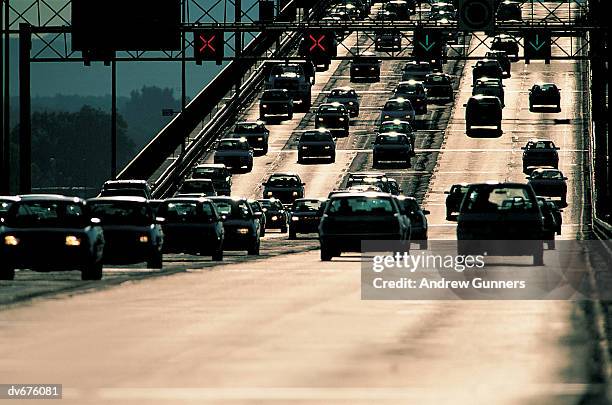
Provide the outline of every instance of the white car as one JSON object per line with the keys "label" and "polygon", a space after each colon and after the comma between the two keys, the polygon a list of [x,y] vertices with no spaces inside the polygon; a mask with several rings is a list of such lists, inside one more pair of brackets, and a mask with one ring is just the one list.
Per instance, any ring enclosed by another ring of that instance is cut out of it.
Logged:
{"label": "white car", "polygon": [[400,98],[395,98],[387,101],[384,106],[380,114],[380,122],[388,121],[396,119],[403,119],[407,120],[411,123],[415,121],[416,113],[411,103],[408,99]]}

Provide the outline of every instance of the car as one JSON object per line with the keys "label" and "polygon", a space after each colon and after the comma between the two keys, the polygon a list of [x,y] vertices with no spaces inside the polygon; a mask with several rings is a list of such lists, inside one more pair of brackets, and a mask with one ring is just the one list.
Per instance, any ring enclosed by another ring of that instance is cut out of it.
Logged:
{"label": "car", "polygon": [[522,161],[524,173],[528,173],[532,167],[543,166],[549,166],[553,168],[558,168],[559,156],[558,152],[559,148],[555,145],[553,141],[545,139],[530,139],[524,147],[521,148],[523,151]]}
{"label": "car", "polygon": [[284,117],[289,120],[293,119],[293,100],[289,95],[288,91],[284,89],[269,89],[264,91],[260,99],[260,117],[264,120],[269,117],[275,117],[273,118]]}
{"label": "car", "polygon": [[425,88],[422,82],[413,80],[399,82],[394,90],[394,94],[393,98],[397,99],[401,98],[409,100],[414,109],[416,114],[427,114],[427,96]]}
{"label": "car", "polygon": [[349,87],[338,87],[333,89],[328,93],[327,98],[327,103],[339,103],[345,106],[348,111],[351,118],[358,117],[360,110],[360,104],[358,96],[356,92],[353,88]]}
{"label": "car", "polygon": [[384,192],[380,186],[373,184],[357,184],[359,185],[354,185],[346,189],[342,190],[333,190],[328,194],[328,198],[336,194],[343,192],[354,192],[358,193],[369,192]]}
{"label": "car", "polygon": [[543,239],[547,244],[549,249],[555,249],[555,234],[561,234],[561,225],[558,218],[561,217],[559,210],[554,202],[544,197],[537,196],[537,200],[543,217]]}
{"label": "car", "polygon": [[240,122],[235,125],[231,137],[234,138],[245,138],[250,146],[256,154],[261,155],[267,154],[269,146],[268,144],[270,131],[268,129],[262,121],[257,121],[255,122]]}
{"label": "car", "polygon": [[299,139],[297,147],[298,151],[297,163],[303,163],[305,158],[328,158],[331,163],[335,163],[336,149],[335,141],[330,131],[326,129],[321,128],[317,130],[308,130],[302,133]]}
{"label": "car", "polygon": [[288,228],[288,214],[286,210],[280,200],[273,198],[269,199],[258,199],[258,201],[262,207],[262,209],[266,218],[266,229],[278,229],[282,233],[287,232]]}
{"label": "car", "polygon": [[469,186],[469,183],[460,183],[452,185],[449,191],[444,191],[447,195],[445,203],[446,209],[446,220],[449,221],[456,219],[455,215],[458,214],[461,203]]}
{"label": "car", "polygon": [[133,196],[142,197],[146,199],[152,199],[152,192],[150,187],[146,180],[108,180],[103,184],[99,197],[108,196]]}
{"label": "car", "polygon": [[412,153],[412,157],[416,155],[415,150],[415,135],[414,130],[412,126],[409,121],[397,119],[388,121],[384,121],[380,123],[378,128],[377,133],[383,133],[394,132],[401,133],[407,135],[410,141]]}
{"label": "car", "polygon": [[289,227],[289,239],[296,239],[298,233],[303,234],[314,233],[318,233],[318,229],[325,203],[326,200],[322,199],[308,198],[296,199],[290,208],[291,219]]}
{"label": "car", "polygon": [[505,98],[504,85],[502,84],[501,79],[484,77],[480,77],[477,81],[475,85],[473,85],[472,94],[474,96],[480,95],[487,96],[492,96],[497,97],[500,101],[503,109],[505,105]]}
{"label": "car", "polygon": [[215,190],[213,181],[210,179],[202,179],[204,178],[196,179],[191,178],[183,181],[179,189],[175,195],[175,197],[184,197],[191,196],[195,197],[202,196],[216,196],[217,194],[216,190]]}
{"label": "car", "polygon": [[557,112],[561,112],[560,95],[560,89],[553,83],[543,83],[541,84],[534,84],[529,92],[529,110],[532,112],[536,111],[536,108],[541,108],[545,109],[551,107]]}
{"label": "car", "polygon": [[501,102],[498,97],[477,95],[469,98],[468,102],[464,105],[466,108],[466,132],[469,137],[478,133],[482,133],[484,129],[489,130],[494,127],[497,135],[501,135],[502,109]]}
{"label": "car", "polygon": [[415,123],[416,113],[409,99],[399,98],[396,99],[391,99],[386,102],[380,114],[380,122],[388,121],[396,119],[402,119],[407,120],[411,123]]}
{"label": "car", "polygon": [[105,242],[104,235],[99,219],[91,217],[86,202],[78,198],[55,195],[26,195],[13,202],[0,226],[0,280],[13,280],[15,276],[15,269],[30,269],[37,272],[42,272],[76,270],[80,271],[82,280],[100,280],[103,275],[103,255]]}
{"label": "car", "polygon": [[366,193],[354,193],[346,192],[333,195],[326,204],[319,226],[320,256],[322,261],[327,261],[339,256],[344,252],[361,252],[361,242],[369,240],[393,240],[406,242],[410,240],[410,225],[400,211],[397,199],[389,194],[372,192]]}
{"label": "car", "polygon": [[225,237],[223,247],[224,251],[247,251],[247,255],[260,255],[260,243],[261,225],[260,218],[264,213],[253,213],[246,199],[242,198],[220,197],[210,197],[222,219],[225,232]]}
{"label": "car", "polygon": [[396,30],[382,30],[376,32],[374,42],[376,51],[401,51],[402,47],[402,37],[400,32]]}
{"label": "car", "polygon": [[350,69],[350,81],[353,82],[361,80],[371,80],[376,82],[380,81],[380,74],[381,60],[374,54],[370,52],[363,52],[361,55],[355,56],[351,62]]}
{"label": "car", "polygon": [[293,100],[293,107],[297,110],[298,106],[302,112],[309,112],[311,105],[312,86],[310,78],[305,75],[303,65],[296,63],[276,63],[271,67],[269,75],[267,76],[264,84],[266,89],[283,89],[287,91],[287,95]]}
{"label": "car", "polygon": [[506,182],[471,183],[461,204],[456,228],[458,244],[458,255],[486,254],[490,256],[533,256],[533,265],[540,266],[544,264],[543,251],[543,218],[534,191],[529,184]]}
{"label": "car", "polygon": [[430,62],[418,61],[410,61],[405,64],[402,69],[402,81],[407,81],[412,80],[421,81],[425,80],[427,75],[433,73],[433,69]]}
{"label": "car", "polygon": [[19,201],[19,197],[11,196],[0,196],[0,226],[2,222],[4,217],[12,205],[14,203],[18,201]]}
{"label": "car", "polygon": [[349,136],[349,131],[350,119],[348,111],[344,105],[339,103],[323,103],[318,107],[314,117],[315,121],[315,129],[324,128],[335,134],[343,136]]}
{"label": "car", "polygon": [[267,181],[263,183],[264,188],[263,191],[263,198],[275,198],[279,200],[284,204],[291,204],[296,199],[304,197],[304,189],[305,183],[303,183],[300,177],[295,173],[288,172],[284,173],[276,173],[272,174],[268,177]]}
{"label": "car", "polygon": [[397,20],[409,20],[410,18],[411,11],[408,4],[405,0],[389,0],[384,5],[384,10],[395,14]]}
{"label": "car", "polygon": [[353,188],[356,186],[374,186],[380,188],[381,191],[385,193],[391,193],[391,188],[388,183],[389,183],[389,179],[385,173],[373,171],[366,171],[362,172],[353,172],[348,174],[346,182],[346,188]]}
{"label": "car", "polygon": [[523,21],[521,7],[519,3],[512,1],[507,0],[501,2],[498,6],[496,16],[496,20],[505,22],[512,21]]}
{"label": "car", "polygon": [[240,171],[247,172],[251,171],[253,167],[253,158],[254,154],[252,149],[246,139],[242,138],[238,139],[232,138],[224,138],[216,142],[214,156],[214,164],[224,164],[229,169],[236,172]]}
{"label": "car", "polygon": [[231,195],[232,179],[232,174],[224,164],[199,164],[193,170],[190,177],[194,179],[208,179],[212,180],[214,188],[218,195]]}
{"label": "car", "polygon": [[428,100],[429,99],[436,98],[440,98],[452,101],[454,98],[453,79],[450,75],[443,73],[431,73],[426,76],[423,83],[425,87]]}
{"label": "car", "polygon": [[253,199],[248,199],[247,201],[251,209],[255,215],[259,217],[260,223],[260,236],[265,236],[266,230],[267,221],[265,220],[267,219],[265,214],[264,213],[262,205],[257,200]]}
{"label": "car", "polygon": [[499,50],[490,50],[485,53],[485,59],[497,60],[499,63],[503,73],[503,78],[511,78],[511,61],[506,52]]}
{"label": "car", "polygon": [[225,231],[221,216],[215,206],[210,199],[202,197],[197,198],[189,197],[187,198],[172,198],[165,200],[159,209],[157,215],[161,218],[164,235],[164,241],[163,252],[168,253],[185,253],[204,256],[212,256],[212,261],[222,261],[224,256],[224,249]]}
{"label": "car", "polygon": [[428,222],[426,216],[430,214],[430,211],[421,208],[416,199],[410,196],[398,196],[397,198],[400,206],[400,210],[403,215],[407,216],[410,221],[411,227],[411,232],[410,239],[412,243],[416,243],[419,245],[419,249],[428,249]]}
{"label": "car", "polygon": [[163,250],[164,237],[160,222],[156,220],[155,213],[146,199],[138,197],[101,197],[88,200],[87,204],[91,216],[99,219],[104,235],[105,241],[103,259],[104,264],[133,264],[146,262],[148,268],[161,269],[163,265]]}
{"label": "car", "polygon": [[389,132],[387,133],[377,134],[373,146],[373,166],[378,167],[382,162],[387,163],[391,162],[396,163],[401,163],[404,167],[409,168],[411,167],[411,162],[410,160],[413,155],[413,152],[410,140],[407,135],[395,132]]}
{"label": "car", "polygon": [[507,54],[511,61],[518,61],[519,47],[517,40],[513,37],[507,34],[501,34],[494,37],[491,43],[490,50],[495,51],[503,51]]}
{"label": "car", "polygon": [[495,78],[501,81],[503,77],[503,71],[499,62],[495,59],[484,59],[476,61],[478,62],[472,67],[472,85],[476,85],[479,79],[486,77],[489,78]]}
{"label": "car", "polygon": [[[547,197],[537,196],[538,201],[543,204],[546,205],[545,209],[549,210],[553,216],[554,222],[554,232],[558,235],[562,235],[562,222],[563,224],[562,215],[563,209],[560,208],[554,201]],[[541,209],[544,216],[544,209],[542,209],[542,204],[541,205]]]}
{"label": "car", "polygon": [[538,168],[534,170],[527,176],[528,182],[534,190],[537,196],[560,197],[561,199],[561,206],[567,206],[567,201],[566,197],[567,193],[567,179],[560,170],[551,168]]}

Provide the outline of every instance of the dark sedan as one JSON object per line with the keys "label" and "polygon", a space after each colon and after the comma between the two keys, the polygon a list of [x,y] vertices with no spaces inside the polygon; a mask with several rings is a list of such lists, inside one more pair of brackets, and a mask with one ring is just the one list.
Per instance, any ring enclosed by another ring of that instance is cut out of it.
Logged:
{"label": "dark sedan", "polygon": [[262,207],[262,209],[266,218],[266,225],[267,229],[279,229],[281,233],[287,232],[288,226],[288,215],[287,211],[283,205],[280,200],[273,198],[269,199],[259,199],[258,201]]}
{"label": "dark sedan", "polygon": [[327,158],[330,163],[334,163],[336,154],[336,143],[330,131],[326,129],[319,129],[317,130],[308,130],[301,134],[297,147],[298,151],[298,163],[303,163],[305,158]]}
{"label": "dark sedan", "polygon": [[211,255],[213,261],[222,261],[224,248],[224,228],[221,217],[215,206],[209,199],[201,198],[172,198],[165,201],[158,211],[158,215],[163,218],[164,244],[164,252],[171,253],[179,253],[198,254],[203,256]]}
{"label": "dark sedan", "polygon": [[86,280],[100,280],[102,276],[102,263],[105,240],[99,219],[90,216],[88,207],[84,201],[78,198],[50,195],[38,195],[36,196],[23,196],[10,207],[0,229],[0,279],[7,280],[14,279],[16,268],[41,272],[75,270],[81,271],[81,279]]}
{"label": "dark sedan", "polygon": [[260,236],[261,230],[260,215],[253,212],[246,199],[242,198],[218,197],[211,197],[211,198],[222,218],[225,231],[224,251],[247,251],[248,255],[259,255],[260,249]]}
{"label": "dark sedan", "polygon": [[410,140],[407,135],[399,133],[383,133],[376,136],[373,146],[373,167],[377,167],[383,163],[398,163],[405,167],[410,168],[411,166],[411,156],[413,156],[413,152]]}
{"label": "dark sedan", "polygon": [[257,155],[265,155],[268,151],[268,141],[270,132],[263,122],[258,121],[256,122],[240,122],[236,124],[232,136],[238,138],[245,138],[250,146]]}
{"label": "dark sedan", "polygon": [[417,201],[414,197],[400,196],[398,198],[400,205],[401,212],[410,219],[411,229],[411,234],[410,239],[412,243],[418,243],[420,249],[427,249],[428,245],[428,222],[426,216],[430,214],[430,212],[421,208]]}
{"label": "dark sedan", "polygon": [[553,168],[558,168],[559,157],[558,152],[559,148],[555,146],[553,141],[545,139],[530,139],[524,147],[521,148],[523,151],[522,161],[523,165],[523,172],[526,173],[530,171],[533,166],[550,166]]}
{"label": "dark sedan", "polygon": [[292,203],[296,199],[304,197],[304,184],[298,174],[292,173],[276,173],[271,175],[270,175],[267,181],[263,183],[264,188],[263,193],[263,198],[277,198],[284,204]]}
{"label": "dark sedan", "polygon": [[295,239],[298,233],[304,234],[313,233],[318,233],[318,229],[322,214],[325,202],[325,200],[321,199],[303,198],[305,199],[299,199],[294,202],[290,210],[291,214],[291,219],[289,229],[289,239]]}
{"label": "dark sedan", "polygon": [[532,186],[537,196],[560,197],[562,206],[566,205],[567,186],[566,182],[568,178],[564,176],[562,172],[557,169],[538,168],[538,169],[533,170],[527,178],[529,184]]}
{"label": "dark sedan", "polygon": [[538,109],[551,109],[556,112],[561,112],[561,99],[560,90],[554,83],[545,83],[541,84],[534,84],[529,91],[529,108],[532,113]]}
{"label": "dark sedan", "polygon": [[91,199],[87,202],[92,216],[99,219],[104,232],[105,243],[103,263],[108,264],[131,264],[146,262],[148,268],[162,269],[163,265],[162,249],[164,240],[162,229],[155,217],[153,210],[146,199],[135,197],[103,197]]}
{"label": "dark sedan", "polygon": [[469,184],[465,183],[461,183],[452,185],[449,191],[444,191],[447,196],[445,203],[446,207],[446,220],[450,221],[456,219],[455,215],[458,214],[460,207],[462,201],[469,186]]}

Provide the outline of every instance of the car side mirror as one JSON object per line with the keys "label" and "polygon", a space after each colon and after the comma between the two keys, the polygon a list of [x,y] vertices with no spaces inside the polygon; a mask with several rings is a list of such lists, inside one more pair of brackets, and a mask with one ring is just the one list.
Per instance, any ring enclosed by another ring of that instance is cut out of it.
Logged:
{"label": "car side mirror", "polygon": [[431,212],[428,210],[422,210],[423,214],[425,215],[429,215]]}
{"label": "car side mirror", "polygon": [[444,195],[445,194],[449,195],[450,193],[450,191],[444,191]]}
{"label": "car side mirror", "polygon": [[568,180],[568,177],[563,177],[563,180]]}
{"label": "car side mirror", "polygon": [[521,147],[521,150],[526,150],[526,147]]}
{"label": "car side mirror", "polygon": [[264,186],[268,186],[268,183],[267,182],[263,182],[262,185]]}
{"label": "car side mirror", "polygon": [[307,184],[303,182],[302,181],[301,185],[304,186]]}
{"label": "car side mirror", "polygon": [[467,107],[467,103],[466,103],[462,105],[464,106],[462,107]]}
{"label": "car side mirror", "polygon": [[560,147],[556,147],[553,149],[557,150],[560,150]]}

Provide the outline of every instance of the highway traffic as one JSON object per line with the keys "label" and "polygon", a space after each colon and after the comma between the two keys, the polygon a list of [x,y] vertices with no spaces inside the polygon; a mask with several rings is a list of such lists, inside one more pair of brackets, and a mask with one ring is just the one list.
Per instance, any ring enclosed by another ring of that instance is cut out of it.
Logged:
{"label": "highway traffic", "polygon": [[[336,53],[373,52],[368,65],[361,57],[359,67],[379,74],[379,79],[356,80],[353,60],[331,60],[328,68],[307,73],[300,62],[277,62],[258,96],[210,148],[167,200],[152,200],[147,182],[107,182],[99,196],[86,202],[74,198],[41,196],[2,198],[0,290],[2,337],[0,381],[62,382],[65,403],[170,403],[431,404],[514,403],[563,404],[585,403],[597,388],[588,314],[573,301],[443,300],[399,301],[361,300],[361,287],[361,239],[409,241],[414,251],[426,251],[433,240],[534,239],[533,249],[518,257],[489,258],[501,272],[524,266],[534,270],[529,280],[540,281],[541,270],[554,253],[554,240],[581,240],[587,231],[587,179],[584,170],[589,119],[586,62],[563,60],[550,63],[514,61],[504,73],[503,51],[496,54],[474,39],[448,46],[469,49],[479,60],[448,60],[439,71],[400,59],[376,61],[387,49],[376,38],[352,33],[343,38]],[[534,215],[536,225],[498,220],[472,229],[475,219],[503,211]],[[309,98],[283,88],[283,78],[314,79]],[[32,235],[42,228],[55,228],[56,245],[43,249]],[[368,15],[374,18],[394,9],[410,2],[373,3]],[[65,263],[72,251],[91,241],[91,250],[77,262]],[[450,12],[452,4],[424,4],[416,12]],[[557,3],[544,1],[532,10],[542,17]],[[402,37],[400,56],[409,57],[414,48]],[[345,6],[330,10],[331,18],[344,18]],[[580,38],[558,38],[580,48]],[[522,18],[529,19],[532,8],[522,7]],[[493,211],[477,211],[484,200]],[[62,250],[51,266],[50,252]],[[67,268],[76,272],[47,272]]]}

